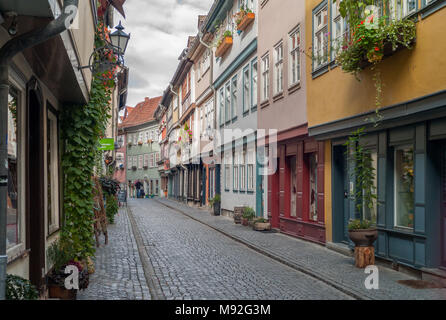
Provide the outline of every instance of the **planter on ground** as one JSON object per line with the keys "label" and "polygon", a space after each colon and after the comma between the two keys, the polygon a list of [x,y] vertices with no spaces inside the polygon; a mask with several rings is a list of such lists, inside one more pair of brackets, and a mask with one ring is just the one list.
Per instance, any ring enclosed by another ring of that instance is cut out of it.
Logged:
{"label": "planter on ground", "polygon": [[377,228],[369,228],[367,229],[359,229],[349,230],[349,236],[352,241],[355,245],[355,249],[354,253],[355,259],[355,266],[359,268],[364,268],[370,265],[374,265],[375,261],[375,250],[373,244],[376,240],[378,236]]}
{"label": "planter on ground", "polygon": [[267,231],[271,230],[271,224],[268,222],[256,222],[258,221],[254,222],[253,229],[257,231]]}
{"label": "planter on ground", "polygon": [[244,207],[234,207],[234,223],[239,224],[241,223]]}

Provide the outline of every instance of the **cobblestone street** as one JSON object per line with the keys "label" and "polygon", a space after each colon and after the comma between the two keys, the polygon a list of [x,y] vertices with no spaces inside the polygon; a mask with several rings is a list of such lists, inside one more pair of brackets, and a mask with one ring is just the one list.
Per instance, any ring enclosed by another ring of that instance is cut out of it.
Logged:
{"label": "cobblestone street", "polygon": [[[292,269],[257,252],[153,200],[129,200],[129,207],[132,212],[145,249],[150,261],[153,281],[159,292],[158,299],[317,299],[350,299],[352,298],[324,283]],[[110,241],[109,246],[98,249],[96,263],[96,273],[92,276],[89,288],[78,296],[82,299],[146,299],[150,297],[143,273],[141,260],[138,256],[135,239],[131,231],[131,226],[126,212],[121,210],[115,225],[109,227]]]}
{"label": "cobblestone street", "polygon": [[115,225],[108,225],[109,244],[104,247],[104,237],[100,236],[101,247],[96,249],[95,273],[90,276],[90,282],[88,290],[78,292],[78,299],[83,300],[139,300],[143,299],[147,300],[151,299],[150,293],[145,278],[142,265],[135,240],[132,234],[130,222],[125,209],[120,209],[115,219]]}

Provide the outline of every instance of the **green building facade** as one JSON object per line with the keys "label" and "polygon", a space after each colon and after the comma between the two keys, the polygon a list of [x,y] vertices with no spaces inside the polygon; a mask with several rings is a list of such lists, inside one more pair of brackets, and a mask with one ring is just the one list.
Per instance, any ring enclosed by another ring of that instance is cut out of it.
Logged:
{"label": "green building facade", "polygon": [[141,125],[125,128],[126,138],[127,143],[126,150],[127,161],[126,162],[126,174],[129,193],[129,197],[139,197],[143,196],[141,191],[144,190],[144,196],[159,196],[161,185],[160,177],[157,166],[157,162],[160,158],[160,147],[158,143],[159,140],[158,125],[157,121],[151,121]]}

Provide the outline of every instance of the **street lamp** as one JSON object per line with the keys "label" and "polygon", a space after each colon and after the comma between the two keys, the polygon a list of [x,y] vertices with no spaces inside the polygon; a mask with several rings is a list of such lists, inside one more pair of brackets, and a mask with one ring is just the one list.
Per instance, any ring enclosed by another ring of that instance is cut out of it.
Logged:
{"label": "street lamp", "polygon": [[125,30],[120,21],[118,26],[116,27],[116,31],[110,34],[110,37],[111,43],[114,48],[114,53],[120,55],[124,55],[127,48],[128,43],[130,39],[130,34],[126,34],[123,30]]}
{"label": "street lamp", "polygon": [[[130,34],[126,34],[123,30],[125,30],[120,21],[119,25],[116,27],[116,31],[109,34],[110,42],[105,39],[105,45],[94,50],[89,59],[89,64],[86,66],[79,66],[78,69],[90,69],[94,73],[105,69],[110,70],[117,66],[121,66],[124,65],[124,55],[127,48],[128,43],[130,39]],[[113,52],[117,57],[116,62],[112,62],[108,60],[102,60],[97,58],[107,56],[107,52]]]}

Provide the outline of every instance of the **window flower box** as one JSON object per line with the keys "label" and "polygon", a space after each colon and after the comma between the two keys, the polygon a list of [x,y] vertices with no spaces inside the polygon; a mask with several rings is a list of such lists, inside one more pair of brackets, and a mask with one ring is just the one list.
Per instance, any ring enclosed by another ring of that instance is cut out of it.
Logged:
{"label": "window flower box", "polygon": [[251,12],[245,12],[241,19],[237,24],[237,29],[238,31],[242,31],[246,30],[249,25],[255,20],[255,13]]}
{"label": "window flower box", "polygon": [[148,139],[147,142],[148,144],[152,144],[153,140],[152,139]]}
{"label": "window flower box", "polygon": [[138,145],[141,145],[139,146],[143,145],[143,142],[142,141],[138,141]]}
{"label": "window flower box", "polygon": [[223,57],[227,50],[232,47],[233,42],[233,38],[232,35],[230,36],[224,36],[219,42],[217,46],[217,51],[216,49],[215,56],[218,57]]}
{"label": "window flower box", "polygon": [[128,142],[128,147],[130,147],[134,144],[132,142]]}

